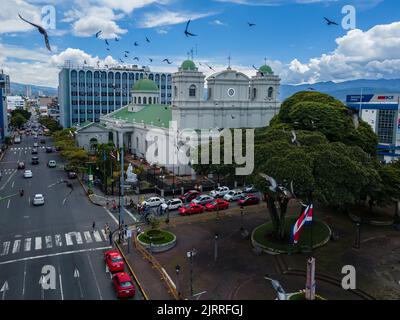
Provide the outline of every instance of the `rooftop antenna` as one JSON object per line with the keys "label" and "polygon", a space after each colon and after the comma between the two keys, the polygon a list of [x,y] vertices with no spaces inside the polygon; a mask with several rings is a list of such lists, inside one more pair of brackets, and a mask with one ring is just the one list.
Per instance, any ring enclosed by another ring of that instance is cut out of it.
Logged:
{"label": "rooftop antenna", "polygon": [[267,65],[267,58],[265,56],[264,60],[264,64]]}
{"label": "rooftop antenna", "polygon": [[191,57],[192,62],[194,58],[194,52],[193,47],[190,51]]}
{"label": "rooftop antenna", "polygon": [[228,69],[231,69],[231,56],[229,53],[228,60]]}

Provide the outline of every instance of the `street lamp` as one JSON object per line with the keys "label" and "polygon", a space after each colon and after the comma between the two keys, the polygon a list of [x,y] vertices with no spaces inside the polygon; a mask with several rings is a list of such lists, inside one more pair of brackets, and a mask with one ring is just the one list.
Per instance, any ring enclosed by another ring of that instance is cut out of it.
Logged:
{"label": "street lamp", "polygon": [[218,254],[218,240],[219,236],[218,233],[215,233],[214,238],[214,262],[217,262]]}
{"label": "street lamp", "polygon": [[190,262],[190,299],[193,300],[193,258],[196,254],[196,249],[193,248],[192,250],[187,252],[187,257],[189,258]]}
{"label": "street lamp", "polygon": [[269,280],[271,282],[272,286],[274,289],[276,291],[278,300],[287,300],[287,297],[285,292],[283,288],[279,282],[280,281],[275,280],[271,278],[266,274],[264,277],[265,280]]}
{"label": "street lamp", "polygon": [[244,231],[243,222],[244,207],[242,205],[240,208],[241,220],[241,224],[240,231],[242,232]]}
{"label": "street lamp", "polygon": [[176,274],[176,288],[178,295],[179,299],[181,294],[180,292],[179,279],[179,275],[181,267],[178,265],[177,264],[175,268]]}
{"label": "street lamp", "polygon": [[359,249],[360,249],[360,226],[361,226],[360,222],[357,222],[356,225],[356,235],[355,239],[354,248]]}

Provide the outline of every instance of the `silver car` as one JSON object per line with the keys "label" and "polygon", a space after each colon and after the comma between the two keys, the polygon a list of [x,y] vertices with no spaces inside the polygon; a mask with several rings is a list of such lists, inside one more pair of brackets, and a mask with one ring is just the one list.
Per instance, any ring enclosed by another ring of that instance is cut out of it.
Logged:
{"label": "silver car", "polygon": [[204,205],[213,201],[214,201],[214,197],[207,195],[201,195],[196,198],[197,199],[192,200],[192,203],[197,204],[199,204]]}

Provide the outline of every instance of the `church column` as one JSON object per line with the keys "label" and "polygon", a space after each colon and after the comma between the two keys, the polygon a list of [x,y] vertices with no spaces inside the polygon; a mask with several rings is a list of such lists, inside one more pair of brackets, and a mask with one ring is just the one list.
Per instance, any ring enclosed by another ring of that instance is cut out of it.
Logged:
{"label": "church column", "polygon": [[116,147],[118,147],[118,143],[117,138],[118,138],[117,136],[117,132],[113,130],[112,132],[113,134],[113,142]]}
{"label": "church column", "polygon": [[133,131],[131,134],[130,132],[131,146],[131,154],[132,154],[136,153],[134,152],[135,148],[134,133]]}
{"label": "church column", "polygon": [[123,139],[124,133],[122,132],[118,132],[118,147],[121,148],[124,146],[124,142]]}

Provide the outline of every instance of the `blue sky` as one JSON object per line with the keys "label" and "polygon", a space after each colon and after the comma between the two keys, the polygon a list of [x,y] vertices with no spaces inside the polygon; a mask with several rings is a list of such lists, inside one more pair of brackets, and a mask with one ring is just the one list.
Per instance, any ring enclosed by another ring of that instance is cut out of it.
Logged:
{"label": "blue sky", "polygon": [[[197,50],[194,57],[195,62],[203,62],[213,66],[218,71],[226,68],[228,61],[227,57],[231,54],[233,67],[251,75],[253,71],[252,64],[259,66],[264,63],[264,57],[284,83],[300,83],[322,81],[340,81],[361,78],[400,78],[400,45],[397,40],[400,35],[400,24],[398,15],[400,3],[394,0],[360,0],[352,1],[330,0],[135,0],[50,0],[46,1],[30,0],[3,0],[0,15],[0,67],[10,74],[12,81],[57,87],[57,69],[66,59],[81,65],[85,59],[89,64],[117,64],[121,58],[128,64],[138,63],[131,59],[136,56],[140,58],[139,65],[148,65],[155,70],[175,71],[191,49]],[[44,5],[53,5],[56,10],[56,30],[49,31],[53,52],[46,51],[42,37],[38,32],[17,18],[18,13],[37,23],[41,23],[41,10]],[[353,5],[356,10],[356,30],[344,30],[340,24],[344,16],[341,12],[344,5]],[[187,19],[193,19],[190,28],[198,37],[187,38],[183,33]],[[106,51],[105,41],[94,37],[97,30],[103,30],[102,37],[110,39],[110,51]],[[340,26],[326,26],[323,16],[338,22]],[[165,57],[173,61],[172,66],[161,62]],[[131,52],[129,58],[124,57],[124,49]],[[205,66],[203,70],[208,76],[211,71]],[[256,23],[254,27],[248,27],[247,22]],[[146,43],[145,36],[151,39],[151,43]],[[133,45],[135,40],[140,44],[137,48]],[[113,41],[116,35],[121,41]],[[148,58],[155,59],[152,64]]]}

